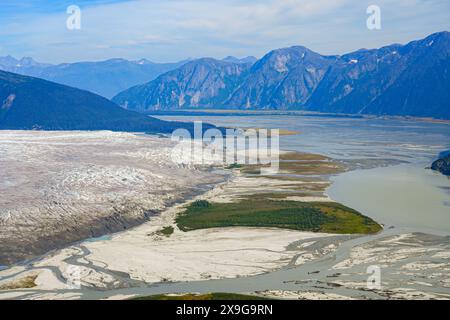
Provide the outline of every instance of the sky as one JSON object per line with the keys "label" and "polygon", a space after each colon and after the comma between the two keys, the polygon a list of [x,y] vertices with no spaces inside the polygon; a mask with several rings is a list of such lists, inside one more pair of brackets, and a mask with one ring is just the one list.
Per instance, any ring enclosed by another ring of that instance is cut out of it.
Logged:
{"label": "sky", "polygon": [[[11,0],[0,0],[0,56],[11,55],[17,58],[29,56],[41,62],[54,63],[102,60],[112,58],[138,59],[144,58],[157,62],[171,62],[191,58],[208,57],[223,58],[230,55],[240,57],[252,55],[259,58],[271,50],[296,45],[302,45],[322,54],[343,54],[363,48],[375,48],[394,43],[405,43],[439,31],[450,30],[450,0],[206,0]],[[377,5],[381,11],[381,30],[369,30],[365,24],[369,16],[366,11],[369,5]],[[77,5],[81,10],[81,30],[69,30],[65,24],[70,15],[66,12],[69,5]]]}

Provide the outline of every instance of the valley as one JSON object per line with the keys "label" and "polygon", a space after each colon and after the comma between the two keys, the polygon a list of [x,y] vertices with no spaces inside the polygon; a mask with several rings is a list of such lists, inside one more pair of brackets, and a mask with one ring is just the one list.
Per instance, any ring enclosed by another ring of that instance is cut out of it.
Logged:
{"label": "valley", "polygon": [[[257,168],[236,165],[224,170],[231,176],[196,194],[191,194],[187,200],[163,208],[140,226],[104,237],[85,240],[29,261],[0,271],[0,286],[12,289],[0,291],[0,298],[31,299],[127,299],[139,297],[165,299],[164,296],[148,297],[154,295],[181,294],[204,294],[203,298],[214,298],[214,292],[233,293],[279,299],[448,299],[450,295],[446,270],[450,268],[448,235],[439,228],[439,222],[426,230],[415,227],[406,220],[403,225],[395,226],[385,216],[363,221],[354,220],[349,224],[337,221],[337,226],[349,228],[342,232],[334,228],[319,229],[315,227],[295,230],[289,227],[289,219],[282,226],[270,225],[278,220],[277,214],[264,221],[270,215],[252,216],[250,211],[273,210],[265,205],[276,206],[281,218],[284,211],[312,206],[336,206],[328,191],[336,177],[357,172],[364,176],[364,170],[387,165],[395,169],[395,163],[427,163],[435,150],[445,149],[448,132],[445,125],[417,123],[404,134],[392,134],[396,129],[397,122],[362,119],[343,119],[305,118],[300,125],[294,125],[284,118],[253,118],[251,124],[246,117],[221,117],[203,119],[220,126],[228,126],[229,121],[240,127],[273,127],[283,123],[281,128],[303,134],[281,136],[282,149],[313,151],[282,154],[279,173],[275,176],[257,174]],[[368,268],[375,265],[381,267],[382,289],[367,289]],[[156,145],[152,138],[113,133],[131,141],[151,143],[151,159],[155,159]],[[344,198],[343,217],[360,216],[350,208],[359,198]],[[226,213],[227,207],[232,207],[233,219],[215,220],[218,213]],[[196,220],[183,220],[188,208],[195,209]],[[363,231],[356,225],[365,226],[369,220],[384,225],[382,231],[371,221],[372,227]],[[353,133],[360,131],[358,142],[365,137],[372,137],[370,142],[355,144]],[[412,130],[419,131],[422,126],[429,134],[412,135]],[[429,139],[435,139],[425,149],[420,145]],[[438,206],[429,208],[434,215],[442,209]],[[389,146],[383,139],[388,139],[396,148],[390,151]],[[214,171],[203,174],[209,182]],[[357,206],[365,216],[367,208]],[[315,140],[315,130],[323,133]],[[223,179],[223,168],[216,173]],[[323,139],[328,130],[334,133]],[[186,169],[187,180],[192,169]],[[335,138],[340,140],[340,144],[332,143]],[[155,138],[164,144],[165,138]],[[160,165],[167,166],[162,157]],[[108,148],[119,148],[109,143]]]}

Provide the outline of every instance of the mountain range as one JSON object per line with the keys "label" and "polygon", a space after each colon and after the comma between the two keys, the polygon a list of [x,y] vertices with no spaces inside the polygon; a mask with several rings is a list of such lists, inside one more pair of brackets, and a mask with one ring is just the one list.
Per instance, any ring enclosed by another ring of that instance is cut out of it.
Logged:
{"label": "mountain range", "polygon": [[[109,100],[90,92],[36,78],[0,71],[0,130],[104,130],[161,133],[169,133],[178,128],[185,128],[193,132],[193,124],[188,123],[164,121],[135,112],[126,110],[118,106]],[[204,125],[205,130],[212,126]]]}
{"label": "mountain range", "polygon": [[36,62],[33,58],[27,57],[20,59],[16,59],[10,56],[0,57],[0,70],[43,79],[81,89],[87,90],[105,97],[109,99],[120,92],[133,86],[147,82],[156,78],[160,75],[183,65],[186,61],[174,63],[155,63],[145,59],[135,61],[131,61],[123,59],[112,59],[104,61],[94,62],[89,62],[67,63],[55,65]]}
{"label": "mountain range", "polygon": [[145,106],[151,106],[150,109],[161,110],[165,110],[181,108],[188,106],[197,107],[206,107],[213,108],[220,105],[232,92],[247,71],[251,63],[239,63],[216,60],[211,58],[204,58],[189,62],[180,68],[169,72],[159,77],[150,83],[133,87],[115,97],[112,101],[120,103],[122,107],[132,110],[143,111],[150,110]]}
{"label": "mountain range", "polygon": [[362,49],[345,55],[325,56],[301,46],[279,49],[270,52],[256,62],[252,59],[237,60],[232,58],[221,60],[207,58],[190,61],[177,68],[166,73],[147,83],[133,87],[118,94],[112,100],[124,108],[144,112],[156,110],[171,110],[195,108],[215,108],[269,110],[284,110],[288,109],[350,114],[395,115],[450,119],[450,32],[439,32],[420,40],[411,42],[405,45],[395,44],[377,49]]}

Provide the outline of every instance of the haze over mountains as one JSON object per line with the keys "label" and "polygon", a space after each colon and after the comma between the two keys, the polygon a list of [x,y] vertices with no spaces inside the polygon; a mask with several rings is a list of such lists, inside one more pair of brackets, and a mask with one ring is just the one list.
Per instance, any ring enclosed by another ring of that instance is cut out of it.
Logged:
{"label": "haze over mountains", "polygon": [[136,61],[131,61],[123,59],[111,59],[106,61],[70,63],[55,65],[40,63],[28,57],[20,59],[16,59],[10,56],[0,57],[0,70],[6,71],[29,76],[36,77],[96,93],[109,99],[120,92],[138,84],[141,84],[152,80],[160,75],[183,65],[186,61],[174,63],[156,63],[143,59]]}
{"label": "haze over mountains", "polygon": [[168,72],[145,84],[130,88],[114,97],[113,101],[125,108],[142,112],[154,110],[172,110],[194,108],[216,108],[274,110],[294,109],[335,113],[414,116],[450,119],[450,32],[440,32],[421,40],[411,42],[405,45],[396,44],[377,49],[363,49],[341,56],[324,56],[300,46],[275,50],[269,53],[257,61],[235,61],[231,59],[217,60],[209,58],[191,61],[174,70]]}

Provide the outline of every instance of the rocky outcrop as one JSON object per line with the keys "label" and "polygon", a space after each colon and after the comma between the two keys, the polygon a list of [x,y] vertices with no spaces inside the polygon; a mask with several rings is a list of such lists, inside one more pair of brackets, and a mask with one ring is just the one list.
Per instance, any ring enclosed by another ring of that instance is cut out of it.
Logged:
{"label": "rocky outcrop", "polygon": [[450,153],[445,156],[434,162],[431,167],[432,170],[438,171],[445,175],[450,176]]}
{"label": "rocky outcrop", "polygon": [[238,63],[225,61],[221,61],[210,58],[203,58],[188,63],[176,70],[166,73],[150,83],[130,88],[113,98],[114,102],[129,110],[143,111],[152,110],[168,110],[188,108],[196,108],[203,107],[212,108],[223,105],[223,102],[229,98],[239,83],[241,78],[251,66],[251,63]]}

